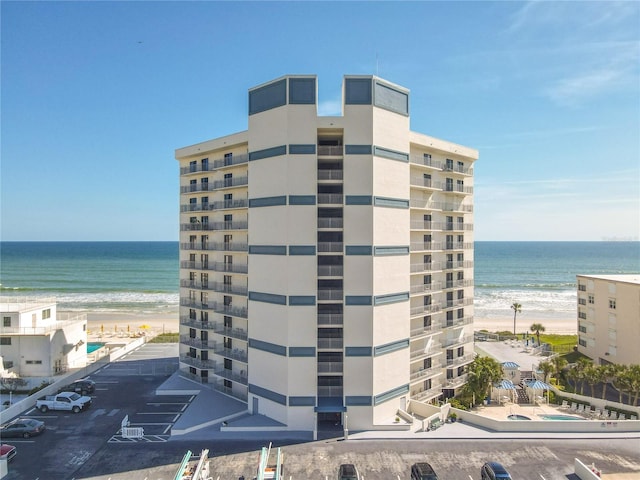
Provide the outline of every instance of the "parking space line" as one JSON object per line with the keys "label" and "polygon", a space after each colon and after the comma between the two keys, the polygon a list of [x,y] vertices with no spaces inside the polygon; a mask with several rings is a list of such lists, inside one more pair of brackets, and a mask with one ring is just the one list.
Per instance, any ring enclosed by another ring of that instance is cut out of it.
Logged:
{"label": "parking space line", "polygon": [[172,425],[168,425],[163,432],[163,434],[165,434],[170,430]]}
{"label": "parking space line", "polygon": [[99,384],[117,384],[121,382],[116,381],[98,380],[96,380],[96,383]]}
{"label": "parking space line", "polygon": [[130,423],[130,426],[146,426],[144,425],[151,426],[170,425],[174,424],[170,422],[160,422],[158,423]]}
{"label": "parking space line", "polygon": [[176,414],[172,422],[175,423],[180,416],[182,414]]}
{"label": "parking space line", "polygon": [[184,402],[148,402],[147,405],[180,405],[184,404]]}
{"label": "parking space line", "polygon": [[[136,412],[135,415],[172,415],[176,414],[176,412]],[[177,414],[178,417],[181,414]]]}

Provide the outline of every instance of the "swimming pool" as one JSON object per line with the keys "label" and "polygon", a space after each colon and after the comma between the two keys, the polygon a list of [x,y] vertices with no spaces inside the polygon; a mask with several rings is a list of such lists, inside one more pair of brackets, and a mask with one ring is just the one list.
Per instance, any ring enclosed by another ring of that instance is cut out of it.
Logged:
{"label": "swimming pool", "polygon": [[87,345],[87,354],[89,354],[105,346],[105,342],[88,342]]}
{"label": "swimming pool", "polygon": [[512,414],[507,417],[510,420],[532,420],[528,417],[523,415],[516,414]]}
{"label": "swimming pool", "polygon": [[549,414],[545,415],[539,415],[540,418],[544,420],[558,421],[573,420],[584,420],[584,418],[575,416],[559,414]]}

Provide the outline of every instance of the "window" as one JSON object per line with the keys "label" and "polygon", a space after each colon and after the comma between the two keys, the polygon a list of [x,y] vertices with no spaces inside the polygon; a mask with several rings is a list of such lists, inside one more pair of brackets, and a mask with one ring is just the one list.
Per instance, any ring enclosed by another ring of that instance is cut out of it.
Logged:
{"label": "window", "polygon": [[232,164],[233,154],[231,153],[228,153],[224,154],[224,164],[225,166],[230,165]]}
{"label": "window", "polygon": [[457,164],[457,171],[462,173],[463,171],[464,173],[464,162],[460,161],[458,161]]}
{"label": "window", "polygon": [[226,380],[225,378],[224,383],[224,387],[228,389],[231,389],[232,387],[232,382],[230,380]]}
{"label": "window", "polygon": [[457,312],[457,318],[460,319],[464,318],[464,309],[458,309]]}
{"label": "window", "polygon": [[590,304],[594,304],[595,302],[594,296],[593,295],[589,295],[588,298],[588,303]]}
{"label": "window", "polygon": [[432,324],[432,320],[430,315],[428,316],[423,317],[423,326],[425,329],[430,328],[431,328]]}
{"label": "window", "polygon": [[192,172],[196,172],[197,170],[197,161],[191,161],[189,164],[189,171]]}
{"label": "window", "polygon": [[587,342],[581,338],[579,340],[579,345],[585,347],[587,347]]}
{"label": "window", "polygon": [[207,171],[209,170],[208,166],[209,160],[208,158],[203,158],[201,161],[202,171]]}
{"label": "window", "polygon": [[230,359],[225,358],[224,361],[224,369],[227,370],[232,370],[232,360]]}
{"label": "window", "polygon": [[51,309],[46,309],[42,311],[42,319],[47,319],[51,318]]}
{"label": "window", "polygon": [[453,179],[451,178],[446,178],[445,190],[448,191],[453,191]]}
{"label": "window", "polygon": [[614,299],[609,299],[609,308],[612,309],[616,309],[616,300]]}
{"label": "window", "polygon": [[445,167],[447,171],[449,171],[453,170],[453,167],[454,163],[452,159],[446,159],[446,165]]}
{"label": "window", "polygon": [[0,345],[11,345],[11,337],[0,337]]}
{"label": "window", "polygon": [[431,165],[432,158],[431,154],[425,153],[423,154],[424,164],[427,165]]}
{"label": "window", "polygon": [[11,327],[11,317],[3,317],[3,326],[6,327]]}
{"label": "window", "polygon": [[224,175],[224,185],[225,187],[232,186],[233,179],[232,178],[232,174],[230,173]]}
{"label": "window", "polygon": [[37,365],[41,365],[42,363],[42,361],[40,360],[26,360],[26,364],[31,365],[35,364]]}
{"label": "window", "polygon": [[432,281],[432,276],[430,275],[424,275],[423,278],[423,285],[431,285]]}

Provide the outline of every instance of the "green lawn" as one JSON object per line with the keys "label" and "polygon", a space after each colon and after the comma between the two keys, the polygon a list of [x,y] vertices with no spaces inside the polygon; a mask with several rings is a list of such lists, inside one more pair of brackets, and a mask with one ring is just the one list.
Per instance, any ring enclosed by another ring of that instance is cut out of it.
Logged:
{"label": "green lawn", "polygon": [[179,333],[162,333],[150,339],[147,343],[177,343],[179,340]]}

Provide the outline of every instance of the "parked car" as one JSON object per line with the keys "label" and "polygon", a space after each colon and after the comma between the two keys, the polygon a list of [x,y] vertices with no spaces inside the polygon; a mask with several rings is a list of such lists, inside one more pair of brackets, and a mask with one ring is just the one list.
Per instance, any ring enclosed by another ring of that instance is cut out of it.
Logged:
{"label": "parked car", "polygon": [[343,464],[339,466],[338,480],[360,480],[360,477],[356,467],[352,464]]}
{"label": "parked car", "polygon": [[58,393],[65,392],[74,392],[79,393],[82,395],[86,395],[94,393],[95,389],[95,382],[87,378],[77,380],[59,389]]}
{"label": "parked car", "polygon": [[17,454],[17,450],[15,446],[6,444],[1,444],[0,447],[0,459],[6,459],[7,461],[8,462],[12,460]]}
{"label": "parked car", "polygon": [[49,395],[39,398],[36,402],[36,406],[43,414],[49,410],[57,410],[72,411],[73,413],[77,413],[90,407],[92,402],[91,397],[86,396],[82,396],[74,392],[63,392],[56,395]]}
{"label": "parked car", "polygon": [[45,429],[45,424],[41,421],[29,418],[18,418],[5,425],[0,428],[0,438],[19,437],[28,438],[35,435],[41,434]]}
{"label": "parked car", "polygon": [[497,462],[487,462],[482,466],[481,471],[481,476],[482,480],[511,480],[512,478],[505,468],[501,464]]}
{"label": "parked car", "polygon": [[430,464],[425,462],[420,462],[412,465],[411,470],[411,480],[438,480],[438,477],[434,470]]}

